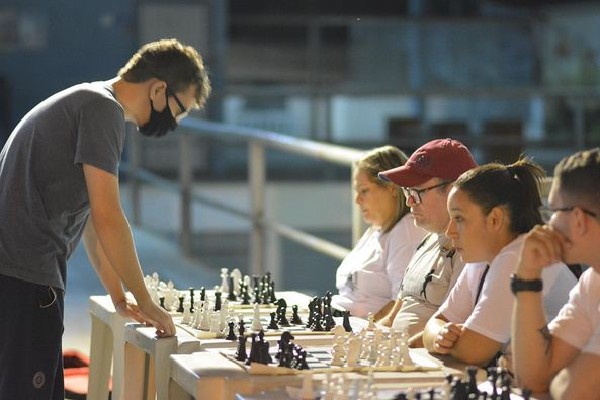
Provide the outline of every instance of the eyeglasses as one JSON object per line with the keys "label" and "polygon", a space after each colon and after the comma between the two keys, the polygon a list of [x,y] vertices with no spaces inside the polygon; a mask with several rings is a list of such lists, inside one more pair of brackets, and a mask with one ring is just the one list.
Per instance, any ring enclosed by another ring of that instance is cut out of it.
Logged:
{"label": "eyeglasses", "polygon": [[407,188],[403,187],[401,188],[404,194],[407,199],[411,199],[414,204],[420,204],[422,201],[421,194],[436,188],[448,185],[452,181],[444,181],[439,183],[432,186],[421,189]]}
{"label": "eyeglasses", "polygon": [[175,100],[179,108],[179,112],[177,116],[175,118],[178,123],[184,118],[188,115],[189,112],[181,101],[176,94],[176,93],[167,88],[167,93],[171,95]]}
{"label": "eyeglasses", "polygon": [[593,217],[593,218],[597,218],[597,214],[589,210],[582,207],[576,206],[572,206],[556,208],[551,208],[546,206],[542,206],[539,210],[543,220],[547,221],[551,218],[554,213],[559,212],[570,212],[577,208],[581,209],[584,213],[589,215]]}

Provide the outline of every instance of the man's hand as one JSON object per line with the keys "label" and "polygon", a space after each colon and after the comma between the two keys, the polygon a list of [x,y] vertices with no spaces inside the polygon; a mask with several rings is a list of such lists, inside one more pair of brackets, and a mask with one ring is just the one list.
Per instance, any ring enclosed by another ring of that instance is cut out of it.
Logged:
{"label": "man's hand", "polygon": [[447,322],[446,324],[442,326],[435,338],[434,344],[433,348],[434,352],[441,354],[449,354],[455,344],[462,334],[462,325]]}
{"label": "man's hand", "polygon": [[563,260],[563,255],[564,247],[569,244],[568,238],[559,231],[548,225],[537,225],[526,235],[522,246],[521,251],[515,272],[520,278],[527,279],[532,279],[539,278],[543,268]]}
{"label": "man's hand", "polygon": [[393,322],[393,320],[388,316],[386,316],[377,321],[377,324],[383,326],[387,327],[391,327]]}
{"label": "man's hand", "polygon": [[116,311],[122,316],[127,318],[131,318],[141,323],[155,327],[157,336],[164,337],[175,336],[176,330],[172,318],[167,312],[152,302],[151,301],[146,304],[138,306],[138,305],[123,300],[115,304]]}

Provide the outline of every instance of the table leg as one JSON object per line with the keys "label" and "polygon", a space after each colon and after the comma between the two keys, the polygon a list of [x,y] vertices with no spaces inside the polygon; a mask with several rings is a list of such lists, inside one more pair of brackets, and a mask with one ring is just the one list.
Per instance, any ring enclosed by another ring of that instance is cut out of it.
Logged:
{"label": "table leg", "polygon": [[93,315],[91,315],[91,340],[89,374],[87,400],[107,400],[109,393],[109,385],[112,357],[113,335],[110,327],[101,320]]}

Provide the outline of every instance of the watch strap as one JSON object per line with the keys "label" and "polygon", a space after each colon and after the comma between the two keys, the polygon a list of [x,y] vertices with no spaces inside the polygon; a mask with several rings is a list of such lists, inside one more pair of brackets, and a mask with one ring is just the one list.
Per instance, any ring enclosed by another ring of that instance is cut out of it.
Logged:
{"label": "watch strap", "polygon": [[543,289],[543,283],[542,279],[538,278],[534,279],[525,279],[519,278],[514,272],[511,276],[511,290],[513,294],[524,291],[533,292],[541,292]]}

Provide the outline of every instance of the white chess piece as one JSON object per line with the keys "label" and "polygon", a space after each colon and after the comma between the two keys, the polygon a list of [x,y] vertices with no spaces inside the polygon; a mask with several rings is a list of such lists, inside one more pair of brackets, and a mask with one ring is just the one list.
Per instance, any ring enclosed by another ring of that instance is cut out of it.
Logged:
{"label": "white chess piece", "polygon": [[352,367],[356,367],[359,363],[359,359],[361,348],[361,337],[357,334],[352,334],[349,341],[348,345],[347,358],[346,362],[347,366]]}
{"label": "white chess piece", "polygon": [[219,312],[220,318],[220,331],[224,331],[227,326],[227,318],[229,314],[230,309],[229,302],[226,298],[225,300],[223,300],[221,308]]}
{"label": "white chess piece", "polygon": [[315,398],[313,387],[313,379],[312,372],[305,372],[303,375],[303,382],[301,391],[300,395],[300,399],[305,400],[314,400]]}
{"label": "white chess piece", "polygon": [[371,312],[370,311],[367,315],[367,322],[368,320],[367,330],[371,330],[371,331],[376,329],[376,326],[374,320],[374,314]]}
{"label": "white chess piece", "polygon": [[209,304],[207,300],[200,302],[202,303],[201,320],[200,319],[199,329],[202,330],[206,331],[210,330],[210,317]]}
{"label": "white chess piece", "polygon": [[221,332],[221,325],[220,314],[217,310],[217,312],[210,312],[210,323],[209,330],[211,333],[220,334]]}
{"label": "white chess piece", "polygon": [[344,366],[344,336],[339,336],[333,340],[335,341],[332,347],[332,353],[331,366]]}
{"label": "white chess piece", "polygon": [[192,322],[192,315],[190,311],[189,302],[185,302],[184,305],[184,309],[182,319],[182,324],[190,325],[190,322]]}
{"label": "white chess piece", "polygon": [[252,323],[252,330],[257,331],[263,330],[263,326],[261,321],[260,308],[259,304],[258,303],[254,305],[254,315]]}
{"label": "white chess piece", "polygon": [[221,272],[220,276],[221,278],[221,282],[220,291],[223,293],[228,293],[229,289],[228,281],[229,271],[228,273],[228,268],[221,268]]}
{"label": "white chess piece", "polygon": [[240,282],[242,278],[242,274],[240,270],[238,268],[234,268],[231,273],[230,276],[234,277],[233,278],[234,287],[234,291],[237,295],[239,292],[240,286]]}

